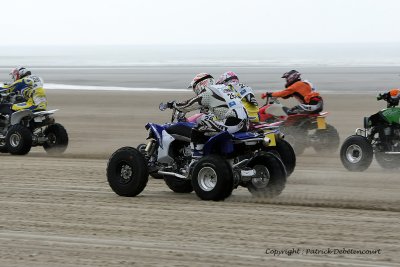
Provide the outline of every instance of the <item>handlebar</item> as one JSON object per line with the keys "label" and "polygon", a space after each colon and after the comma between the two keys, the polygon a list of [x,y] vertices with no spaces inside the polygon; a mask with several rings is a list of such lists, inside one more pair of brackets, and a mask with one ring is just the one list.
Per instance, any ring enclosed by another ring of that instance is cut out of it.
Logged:
{"label": "handlebar", "polygon": [[[178,110],[174,107],[172,108],[171,108],[173,112],[172,111],[171,122],[172,124],[175,120],[180,121],[186,121],[186,117],[184,116],[187,114]],[[169,104],[161,102],[159,106],[160,111],[166,111],[164,110],[168,109],[168,105]]]}
{"label": "handlebar", "polygon": [[398,106],[399,104],[399,100],[397,99],[393,99],[390,95],[389,93],[379,93],[377,97],[377,101],[384,100],[387,102],[387,107],[390,108],[388,107]]}
{"label": "handlebar", "polygon": [[276,103],[278,104],[280,103],[278,99],[279,98],[267,96],[266,99],[266,104],[272,104]]}

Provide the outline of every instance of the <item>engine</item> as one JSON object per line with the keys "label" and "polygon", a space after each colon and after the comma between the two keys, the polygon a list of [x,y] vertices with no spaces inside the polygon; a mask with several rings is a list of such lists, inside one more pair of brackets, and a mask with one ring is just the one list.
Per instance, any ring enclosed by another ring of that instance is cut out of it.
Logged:
{"label": "engine", "polygon": [[400,128],[398,127],[393,127],[387,126],[389,127],[380,128],[379,131],[379,138],[377,143],[377,147],[382,151],[385,151],[400,152]]}

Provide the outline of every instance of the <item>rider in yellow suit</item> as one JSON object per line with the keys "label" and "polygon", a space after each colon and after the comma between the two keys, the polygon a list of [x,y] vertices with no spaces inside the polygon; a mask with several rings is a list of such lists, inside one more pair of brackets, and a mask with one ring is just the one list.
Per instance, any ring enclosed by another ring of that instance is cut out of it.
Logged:
{"label": "rider in yellow suit", "polygon": [[216,84],[224,84],[228,86],[232,86],[235,90],[239,96],[243,105],[248,113],[249,121],[255,123],[259,122],[259,107],[251,87],[244,84],[239,83],[239,79],[235,73],[231,71],[229,71],[222,74]]}
{"label": "rider in yellow suit", "polygon": [[43,81],[40,77],[32,75],[30,71],[23,67],[19,67],[12,70],[10,74],[13,80],[13,84],[6,85],[1,89],[7,89],[6,92],[9,93],[13,93],[21,95],[25,100],[25,102],[13,104],[10,108],[10,112],[22,110],[32,110],[30,111],[46,110],[47,106],[47,100],[45,91],[43,88]]}

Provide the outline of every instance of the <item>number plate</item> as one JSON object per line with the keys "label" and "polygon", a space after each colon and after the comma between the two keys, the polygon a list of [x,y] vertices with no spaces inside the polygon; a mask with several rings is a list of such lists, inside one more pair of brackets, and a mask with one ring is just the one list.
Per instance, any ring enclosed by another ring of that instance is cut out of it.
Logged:
{"label": "number plate", "polygon": [[241,176],[250,177],[255,175],[256,173],[257,172],[253,169],[251,170],[241,170]]}
{"label": "number plate", "polygon": [[269,146],[276,146],[276,144],[275,133],[269,133],[271,134],[267,134],[266,137],[268,137],[270,140]]}
{"label": "number plate", "polygon": [[35,117],[34,120],[36,122],[41,122],[45,119],[44,118],[43,116],[38,116],[40,117]]}
{"label": "number plate", "polygon": [[326,129],[326,125],[325,118],[323,117],[317,117],[317,128],[320,129]]}

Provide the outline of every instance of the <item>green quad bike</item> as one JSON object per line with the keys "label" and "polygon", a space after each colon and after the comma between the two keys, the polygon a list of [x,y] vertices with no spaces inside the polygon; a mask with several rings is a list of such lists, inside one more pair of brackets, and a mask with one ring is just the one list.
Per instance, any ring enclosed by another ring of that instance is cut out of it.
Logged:
{"label": "green quad bike", "polygon": [[382,168],[389,169],[395,169],[400,167],[400,107],[398,107],[399,101],[390,97],[389,93],[378,95],[377,100],[384,100],[388,103],[386,108],[371,116],[364,118],[364,128],[360,128],[356,129],[356,133],[345,140],[341,148],[340,153],[341,160],[345,168],[351,171],[360,172],[366,170],[371,164],[374,155],[377,162]]}

